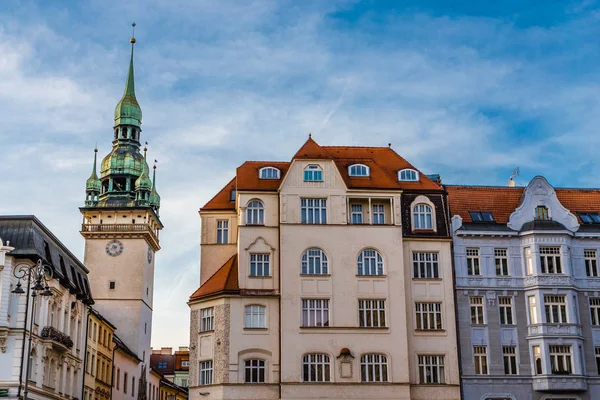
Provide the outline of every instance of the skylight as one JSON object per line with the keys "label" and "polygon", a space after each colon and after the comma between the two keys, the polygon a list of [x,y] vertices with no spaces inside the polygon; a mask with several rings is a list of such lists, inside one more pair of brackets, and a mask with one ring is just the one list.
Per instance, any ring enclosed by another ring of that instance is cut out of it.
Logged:
{"label": "skylight", "polygon": [[581,220],[584,224],[595,224],[600,223],[600,217],[599,213],[595,212],[580,212],[578,214]]}
{"label": "skylight", "polygon": [[469,213],[473,222],[495,222],[495,220],[492,213],[491,212],[483,211],[469,211]]}

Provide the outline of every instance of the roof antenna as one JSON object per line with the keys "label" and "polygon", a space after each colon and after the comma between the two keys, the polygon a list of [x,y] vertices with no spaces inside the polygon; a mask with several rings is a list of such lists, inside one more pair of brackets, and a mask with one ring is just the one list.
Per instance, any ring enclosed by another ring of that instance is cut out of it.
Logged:
{"label": "roof antenna", "polygon": [[388,148],[391,148],[391,145],[393,144],[389,143],[388,144]]}
{"label": "roof antenna", "polygon": [[313,138],[312,137],[312,135],[310,132],[308,136],[309,136],[309,139]]}
{"label": "roof antenna", "polygon": [[514,180],[519,174],[519,167],[517,166],[513,171],[509,179],[508,184],[509,187],[515,187],[516,184]]}

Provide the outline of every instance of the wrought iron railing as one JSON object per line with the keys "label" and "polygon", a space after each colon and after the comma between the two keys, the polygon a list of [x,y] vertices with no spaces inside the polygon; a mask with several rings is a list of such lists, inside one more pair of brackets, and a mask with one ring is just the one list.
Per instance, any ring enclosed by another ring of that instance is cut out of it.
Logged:
{"label": "wrought iron railing", "polygon": [[55,328],[51,326],[45,326],[42,330],[40,337],[44,339],[49,339],[59,343],[65,346],[70,349],[74,344],[72,339],[67,335]]}

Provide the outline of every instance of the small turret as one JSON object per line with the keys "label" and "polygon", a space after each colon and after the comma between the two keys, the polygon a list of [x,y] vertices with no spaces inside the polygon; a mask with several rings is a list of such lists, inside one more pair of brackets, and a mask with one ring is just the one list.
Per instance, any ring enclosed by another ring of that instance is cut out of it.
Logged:
{"label": "small turret", "polygon": [[152,182],[149,177],[148,170],[148,166],[146,161],[147,149],[145,146],[144,151],[144,158],[143,169],[141,175],[137,178],[135,182],[136,202],[137,205],[145,206],[149,205],[150,201],[150,194],[152,190]]}
{"label": "small turret", "polygon": [[98,150],[96,147],[94,150],[94,156],[93,169],[91,175],[86,182],[86,200],[85,202],[86,206],[94,206],[97,204],[98,200],[101,190],[101,182],[96,173],[97,155]]}
{"label": "small turret", "polygon": [[158,216],[158,212],[160,205],[160,197],[156,189],[156,167],[157,169],[156,162],[157,162],[155,159],[155,163],[153,167],[153,171],[152,188],[149,201],[150,201],[150,206],[154,209]]}

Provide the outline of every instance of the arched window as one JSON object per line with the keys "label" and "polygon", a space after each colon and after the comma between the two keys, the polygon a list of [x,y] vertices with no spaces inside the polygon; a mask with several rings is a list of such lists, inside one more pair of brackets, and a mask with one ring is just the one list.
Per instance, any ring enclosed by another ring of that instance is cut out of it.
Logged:
{"label": "arched window", "polygon": [[280,179],[280,170],[274,167],[267,166],[269,167],[264,167],[259,170],[259,175],[260,179]]}
{"label": "arched window", "polygon": [[247,305],[245,308],[245,328],[253,329],[262,328],[266,328],[266,307],[261,305]]}
{"label": "arched window", "polygon": [[432,216],[432,209],[429,205],[425,204],[418,204],[413,207],[413,229],[433,229]]}
{"label": "arched window", "polygon": [[305,251],[302,256],[301,267],[301,274],[306,275],[316,275],[327,274],[329,273],[327,256],[321,249],[317,248],[310,248]]}
{"label": "arched window", "polygon": [[417,171],[412,169],[404,169],[400,171],[399,172],[399,178],[397,178],[401,181],[418,181],[419,179],[419,175]]}
{"label": "arched window", "polygon": [[266,383],[266,373],[265,360],[259,359],[249,359],[244,362],[245,373],[244,371],[245,379],[245,383]]}
{"label": "arched window", "polygon": [[355,164],[348,167],[349,175],[352,176],[369,176],[369,171],[370,173],[369,167],[363,164]]}
{"label": "arched window", "polygon": [[357,275],[383,275],[383,271],[384,267],[382,257],[379,252],[373,249],[365,249],[360,252],[357,261]]}
{"label": "arched window", "polygon": [[307,354],[303,356],[302,365],[302,376],[303,382],[331,382],[330,358],[327,354],[317,353],[312,354]]}
{"label": "arched window", "polygon": [[247,215],[246,222],[247,225],[264,225],[264,207],[263,203],[259,200],[253,200],[248,203],[246,214]]}
{"label": "arched window", "polygon": [[361,357],[361,382],[388,382],[388,374],[387,357],[382,354],[366,354]]}
{"label": "arched window", "polygon": [[323,181],[322,174],[322,168],[317,165],[308,165],[304,170],[304,181]]}

